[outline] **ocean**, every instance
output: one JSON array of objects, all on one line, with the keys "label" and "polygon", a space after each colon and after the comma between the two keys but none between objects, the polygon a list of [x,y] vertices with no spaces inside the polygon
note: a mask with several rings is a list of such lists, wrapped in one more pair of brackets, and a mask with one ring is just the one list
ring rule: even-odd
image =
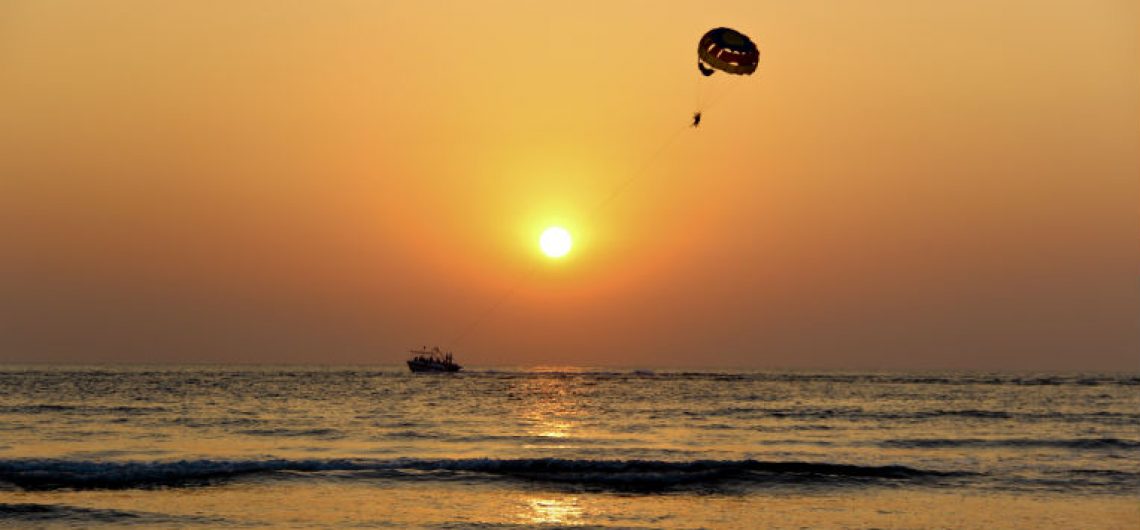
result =
[{"label": "ocean", "polygon": [[691,370],[636,371],[586,368],[479,368],[457,374],[413,374],[398,366],[86,366],[0,365],[0,527],[279,528],[286,527],[435,528],[520,528],[558,526],[619,528],[1140,528],[1140,374],[887,373]]}]

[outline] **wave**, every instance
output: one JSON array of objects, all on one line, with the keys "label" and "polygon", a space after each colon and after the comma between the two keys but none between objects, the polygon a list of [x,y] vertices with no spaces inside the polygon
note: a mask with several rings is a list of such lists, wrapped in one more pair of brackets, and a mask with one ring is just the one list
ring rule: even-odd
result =
[{"label": "wave", "polygon": [[53,413],[91,415],[132,415],[166,413],[171,411],[165,407],[153,406],[142,407],[136,406],[103,406],[81,405],[37,404],[28,404],[26,405],[10,405],[0,406],[0,414],[48,414]]},{"label": "wave", "polygon": [[1095,450],[1100,449],[1133,449],[1140,448],[1140,441],[1111,438],[1047,439],[1026,439],[1022,438],[1008,439],[991,439],[963,438],[961,439],[907,439],[887,440],[879,444],[886,447],[903,448],[960,448],[969,447],[992,448],[1051,448]]},{"label": "wave", "polygon": [[911,385],[939,385],[956,386],[971,385],[1058,386],[1065,385],[1088,386],[1131,386],[1140,385],[1140,377],[1130,374],[1019,374],[956,372],[937,374],[864,373],[800,372],[710,372],[690,371],[686,372],[658,372],[658,377],[671,377],[722,380],[737,380],[794,383],[837,383]]},{"label": "wave", "polygon": [[269,429],[247,429],[234,431],[238,434],[263,437],[311,437],[327,439],[337,439],[342,438],[346,435],[339,430],[328,428],[294,429],[282,428],[273,428]]},{"label": "wave", "polygon": [[69,506],[26,503],[6,504],[0,503],[0,518],[7,520],[20,520],[24,522],[43,521],[57,519],[74,519],[78,518],[103,522],[113,522],[140,518],[138,514],[126,511],[105,509],[94,509]]},{"label": "wave", "polygon": [[226,522],[223,518],[205,516],[176,516],[152,513],[107,509],[99,509],[62,505],[23,503],[8,504],[0,503],[0,526],[6,526],[2,523],[29,524],[39,524],[57,522],[81,523],[85,525],[92,523],[143,525],[181,525],[193,523],[216,525]]},{"label": "wave", "polygon": [[996,410],[970,409],[952,410],[940,409],[903,412],[867,410],[861,406],[825,408],[813,407],[779,408],[757,407],[727,407],[703,410],[668,411],[658,415],[667,418],[670,414],[691,417],[731,417],[752,419],[767,418],[794,420],[835,420],[858,421],[870,420],[881,421],[934,421],[943,419],[994,420],[1011,420],[1029,422],[1050,422],[1119,424],[1140,421],[1140,414],[1103,411],[1083,413],[1041,412],[1023,412]]},{"label": "wave", "polygon": [[256,460],[194,460],[138,462],[102,462],[42,459],[0,460],[0,481],[25,490],[73,489],[77,490],[204,486],[248,475],[272,475],[283,478],[295,478],[317,473],[332,473],[338,476],[390,479],[491,481],[505,479],[567,484],[600,489],[654,491],[734,483],[746,485],[833,485],[882,481],[916,481],[967,474],[924,470],[899,465],[877,466],[798,462],[767,462],[752,460],[702,460],[680,461],[648,460],[601,460],[548,458],[526,459],[420,459],[402,458],[389,460],[327,459],[294,460],[282,459]]},{"label": "wave", "polygon": [[1037,476],[1021,476],[1002,482],[996,482],[987,486],[1006,491],[1041,492],[1077,492],[1098,494],[1119,494],[1134,497],[1136,492],[1140,487],[1140,473],[1126,471],[1075,469],[1042,474]]}]

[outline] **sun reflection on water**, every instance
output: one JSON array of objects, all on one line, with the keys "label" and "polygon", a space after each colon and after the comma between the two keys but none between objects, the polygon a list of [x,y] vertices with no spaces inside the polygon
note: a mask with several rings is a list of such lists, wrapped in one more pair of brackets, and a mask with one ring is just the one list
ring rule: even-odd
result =
[{"label": "sun reflection on water", "polygon": [[528,434],[534,437],[548,439],[568,440],[575,437],[575,431],[579,426],[579,418],[585,414],[566,381],[554,378],[529,381],[524,393],[531,399],[520,413],[527,426]]},{"label": "sun reflection on water", "polygon": [[581,524],[582,510],[578,503],[578,497],[564,497],[560,498],[531,498],[527,500],[528,510],[521,514],[521,518],[527,520],[533,524],[549,524],[570,525]]}]

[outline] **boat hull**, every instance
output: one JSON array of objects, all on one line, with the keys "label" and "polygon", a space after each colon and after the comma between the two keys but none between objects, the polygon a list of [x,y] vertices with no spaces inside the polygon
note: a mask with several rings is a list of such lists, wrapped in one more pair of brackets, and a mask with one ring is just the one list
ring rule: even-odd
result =
[{"label": "boat hull", "polygon": [[427,362],[412,360],[407,361],[409,369],[413,372],[428,372],[451,373],[457,372],[461,370],[462,366],[452,363],[448,364],[435,362]]}]

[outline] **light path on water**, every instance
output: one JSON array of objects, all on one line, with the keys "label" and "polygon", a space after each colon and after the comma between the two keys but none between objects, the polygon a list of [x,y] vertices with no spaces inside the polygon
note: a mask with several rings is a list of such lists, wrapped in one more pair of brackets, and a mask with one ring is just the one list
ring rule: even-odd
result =
[{"label": "light path on water", "polygon": [[206,366],[0,366],[0,527],[322,527],[335,526],[444,527],[570,524],[625,528],[798,528],[802,527],[957,528],[1134,528],[1140,517],[1135,493],[1140,487],[1140,377],[1131,374],[844,373],[571,369],[471,368],[470,374],[412,375],[404,367]]}]

